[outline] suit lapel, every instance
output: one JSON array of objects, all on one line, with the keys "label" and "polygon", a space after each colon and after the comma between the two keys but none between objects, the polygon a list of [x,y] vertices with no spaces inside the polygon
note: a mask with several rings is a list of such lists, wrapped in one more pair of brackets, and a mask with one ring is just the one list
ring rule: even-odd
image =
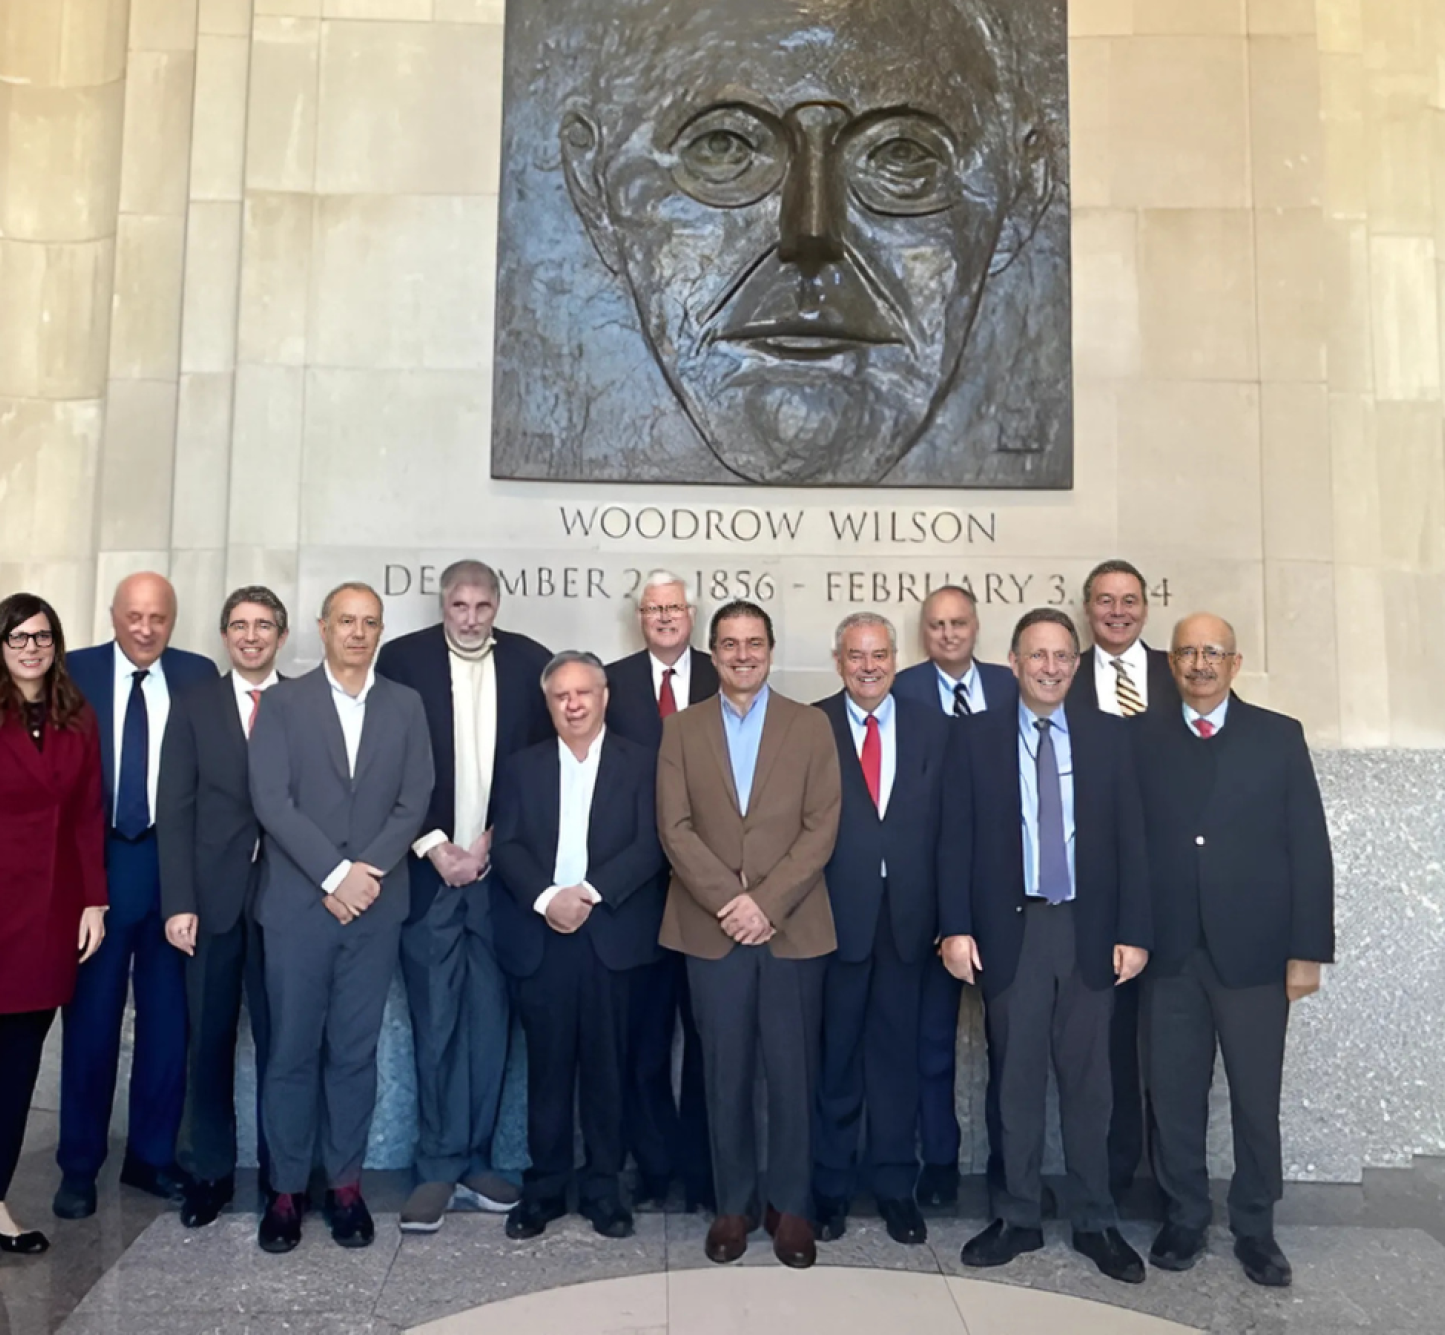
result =
[{"label": "suit lapel", "polygon": [[215,690],[217,701],[216,706],[221,716],[221,727],[226,739],[226,743],[234,758],[244,762],[246,756],[247,738],[236,702],[234,676],[232,671],[218,679],[220,684]]},{"label": "suit lapel", "polygon": [[116,656],[119,652],[117,645],[113,640],[109,646],[109,653],[104,656],[105,666],[104,679],[91,702],[97,717],[101,746],[104,805],[108,824],[114,817],[113,806],[116,783],[115,728],[115,713],[114,709]]},{"label": "suit lapel", "polygon": [[[612,801],[615,795],[624,790],[620,781],[622,761],[609,733],[603,740],[591,806],[589,810],[588,843],[589,863],[594,857],[597,838],[600,832],[606,830]],[[558,777],[549,785],[553,804],[558,803],[560,790],[560,753],[553,747],[553,765],[558,771]],[[560,827],[560,811],[552,813],[553,825]]]},{"label": "suit lapel", "polygon": [[888,800],[888,813],[907,809],[915,782],[922,789],[922,768],[925,753],[920,735],[907,726],[903,713],[894,701],[895,773],[893,787]]},{"label": "suit lapel", "polygon": [[[717,707],[703,710],[704,729],[723,779],[725,788],[735,810],[741,814],[722,718],[722,705],[720,697]],[[757,792],[757,777],[755,773],[753,792]]]},{"label": "suit lapel", "polygon": [[[558,745],[555,741],[546,748],[540,762],[543,780],[533,802],[533,808],[538,814],[546,840],[545,847],[551,850],[554,862],[560,831],[560,798],[561,764]],[[593,811],[597,807],[607,763],[607,747],[604,740],[603,753],[599,760],[599,773],[593,799]],[[589,858],[591,851],[593,826],[589,823]]]},{"label": "suit lapel", "polygon": [[[876,817],[876,808],[864,778],[848,715],[846,697],[840,694],[825,700],[821,706],[828,717],[838,746],[843,785],[852,791],[852,806],[872,808]],[[898,775],[895,771],[895,788]]]},{"label": "suit lapel", "polygon": [[333,689],[323,666],[315,670],[317,705],[317,715],[325,739],[328,755],[340,778],[347,784],[351,785],[351,775],[346,752],[344,736],[332,694]]},{"label": "suit lapel", "polygon": [[61,742],[61,733],[46,723],[45,752],[37,750],[22,719],[8,716],[0,727],[0,747],[8,751],[33,780],[50,790],[55,788],[53,772],[56,751]]},{"label": "suit lapel", "polygon": [[691,656],[688,705],[697,704],[717,694],[718,688],[715,669],[709,655],[690,647],[688,652]]},{"label": "suit lapel", "polygon": [[777,701],[770,690],[767,711],[764,721],[750,795],[749,811],[756,809],[756,800],[762,792],[773,767],[782,750],[786,736],[790,728],[789,712],[780,712],[776,707]]},{"label": "suit lapel", "polygon": [[382,678],[377,677],[367,698],[364,709],[362,729],[352,787],[359,785],[368,769],[384,747],[385,737],[390,725],[392,697]]}]

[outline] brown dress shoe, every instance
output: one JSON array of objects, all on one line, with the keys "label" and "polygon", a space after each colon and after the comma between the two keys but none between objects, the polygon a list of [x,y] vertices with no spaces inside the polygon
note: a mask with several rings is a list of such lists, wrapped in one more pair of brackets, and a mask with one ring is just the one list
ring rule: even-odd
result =
[{"label": "brown dress shoe", "polygon": [[709,1260],[721,1264],[729,1263],[740,1258],[746,1250],[750,1221],[743,1215],[719,1215],[709,1229],[705,1244],[705,1253]]},{"label": "brown dress shoe", "polygon": [[782,1216],[774,1206],[768,1204],[764,1213],[763,1226],[769,1238],[775,1237]]},{"label": "brown dress shoe", "polygon": [[806,1218],[796,1215],[785,1213],[779,1216],[774,1234],[774,1253],[783,1264],[792,1268],[809,1268],[816,1262],[816,1249],[814,1232],[811,1224]]}]

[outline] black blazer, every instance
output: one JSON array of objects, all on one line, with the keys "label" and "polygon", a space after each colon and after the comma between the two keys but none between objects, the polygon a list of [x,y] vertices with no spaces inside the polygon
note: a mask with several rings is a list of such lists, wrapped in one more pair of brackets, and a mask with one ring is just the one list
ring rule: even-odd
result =
[{"label": "black blazer", "polygon": [[1249,704],[1232,695],[1224,726],[1215,737],[1204,741],[1186,724],[1181,708],[1146,714],[1147,724],[1135,734],[1147,832],[1156,939],[1150,972],[1176,973],[1203,938],[1222,983],[1233,988],[1282,982],[1289,958],[1330,963],[1334,955],[1332,856],[1324,812],[1303,729],[1297,720]]},{"label": "black blazer", "polygon": [[[1078,961],[1085,986],[1098,991],[1114,984],[1113,947],[1120,943],[1150,949],[1153,939],[1142,808],[1129,727],[1124,721],[1068,701],[1065,706],[1073,761],[1075,881],[1075,925]],[[976,715],[961,731],[968,755],[968,807],[972,815],[972,854],[969,860],[968,918],[963,925],[944,924],[944,935],[969,934],[976,938],[982,963],[980,981],[986,999],[1003,991],[1015,977],[1024,934],[1023,820],[1019,776],[1019,717],[1017,709]]]},{"label": "black blazer", "polygon": [[238,711],[231,673],[193,685],[172,701],[162,745],[156,814],[162,918],[196,913],[202,934],[221,934],[233,928],[254,894],[253,855],[260,832],[248,787],[248,744]]},{"label": "black blazer", "polygon": [[[895,679],[893,691],[895,698],[909,698],[942,713],[936,668],[929,659],[898,672]],[[1018,701],[1017,680],[1009,666],[976,661],[987,709],[982,712],[1009,711],[1016,709]],[[945,717],[953,717],[949,712]]]},{"label": "black blazer", "polygon": [[963,743],[943,711],[895,696],[896,769],[886,814],[881,820],[869,794],[847,715],[846,696],[842,691],[816,705],[828,716],[838,747],[842,780],[842,805],[837,842],[824,874],[834,918],[840,961],[857,963],[871,956],[883,893],[882,862],[887,861],[891,926],[901,959],[911,963],[924,959],[934,948],[941,918],[956,916],[945,904],[965,894],[968,840],[963,821],[948,818],[963,764]]},{"label": "black blazer", "polygon": [[[1169,656],[1167,652],[1145,646],[1147,658],[1147,679],[1148,707],[1145,712],[1150,714],[1161,704],[1177,705],[1179,701],[1178,690],[1169,663]],[[1078,667],[1067,698],[1070,705],[1083,705],[1099,710],[1095,675],[1096,649],[1092,646],[1081,654]]]},{"label": "black blazer", "polygon": [[[588,936],[601,962],[610,969],[623,970],[650,963],[661,957],[658,938],[667,888],[667,867],[656,830],[656,757],[646,748],[608,730],[604,736],[589,823],[587,880],[602,897],[580,931]],[[553,883],[559,824],[560,761],[555,736],[508,759],[499,783],[494,786],[496,818],[493,850],[492,916],[498,961],[513,977],[529,977],[541,965],[546,935],[553,930],[533,906],[537,897]]]},{"label": "black blazer", "polygon": [[[455,820],[455,737],[449,654],[441,623],[383,644],[376,660],[377,673],[410,687],[420,693],[425,711],[435,771],[435,784],[420,834],[437,828],[451,833]],[[524,635],[494,629],[497,700],[497,717],[492,789],[486,823],[490,827],[496,819],[497,779],[508,756],[555,735],[540,686],[541,673],[552,656],[548,649]],[[411,922],[425,914],[442,882],[429,861],[413,859]]]},{"label": "black blazer", "polygon": [[[661,747],[662,721],[658,713],[649,653],[644,650],[612,663],[606,667],[609,691],[606,722],[609,729],[655,751]],[[690,647],[689,697],[686,701],[677,701],[679,710],[717,695],[719,688],[717,672],[709,655]]]}]

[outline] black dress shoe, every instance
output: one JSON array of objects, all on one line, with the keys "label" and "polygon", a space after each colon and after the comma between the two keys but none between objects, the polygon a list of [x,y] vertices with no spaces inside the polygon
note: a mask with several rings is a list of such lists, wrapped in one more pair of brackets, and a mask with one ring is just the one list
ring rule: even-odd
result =
[{"label": "black dress shoe", "polygon": [[1122,1236],[1116,1226],[1100,1231],[1074,1231],[1073,1236],[1073,1249],[1092,1260],[1104,1276],[1120,1282],[1135,1284],[1144,1283],[1145,1269],[1143,1260]]},{"label": "black dress shoe", "polygon": [[1041,1229],[1023,1228],[1012,1225],[998,1218],[982,1232],[965,1244],[961,1251],[961,1260],[964,1265],[975,1268],[995,1267],[1007,1264],[1023,1253],[1042,1249],[1044,1243]]},{"label": "black dress shoe", "polygon": [[283,1193],[272,1195],[258,1229],[258,1243],[262,1250],[272,1254],[283,1254],[294,1250],[301,1240],[302,1211],[300,1207],[301,1196]]},{"label": "black dress shoe", "polygon": [[24,1255],[36,1255],[46,1252],[50,1246],[46,1236],[38,1231],[28,1231],[15,1235],[0,1234],[0,1253]]},{"label": "black dress shoe", "polygon": [[715,1214],[717,1206],[715,1190],[711,1179],[695,1181],[684,1181],[684,1208],[687,1213],[694,1213],[700,1210]]},{"label": "black dress shoe", "polygon": [[619,1239],[630,1237],[634,1232],[634,1221],[632,1213],[622,1206],[621,1202],[615,1199],[589,1203],[581,1209],[582,1216],[590,1221],[595,1232],[604,1237]]},{"label": "black dress shoe", "polygon": [[652,1174],[639,1171],[633,1196],[634,1207],[640,1211],[650,1211],[665,1210],[670,1196],[670,1177],[666,1174]]},{"label": "black dress shoe", "polygon": [[327,1190],[323,1214],[330,1227],[333,1241],[345,1248],[363,1248],[371,1245],[375,1237],[374,1222],[357,1186]]},{"label": "black dress shoe", "polygon": [[204,1227],[214,1222],[225,1207],[232,1201],[234,1193],[234,1178],[229,1176],[215,1181],[193,1180],[187,1183],[184,1189],[180,1215],[181,1221],[186,1228]]},{"label": "black dress shoe", "polygon": [[1171,1223],[1166,1223],[1157,1234],[1149,1254],[1150,1263],[1159,1268],[1170,1271],[1186,1271],[1194,1266],[1206,1250],[1207,1236],[1205,1230],[1195,1230]]},{"label": "black dress shoe", "polygon": [[815,1216],[817,1223],[817,1239],[824,1241],[836,1241],[845,1235],[847,1223],[848,1203],[846,1199],[815,1195]]},{"label": "black dress shoe", "polygon": [[178,1203],[183,1199],[184,1180],[180,1170],[172,1166],[158,1167],[147,1163],[127,1150],[119,1178],[122,1184],[144,1192],[157,1198]]},{"label": "black dress shoe", "polygon": [[1259,1285],[1269,1287],[1289,1287],[1292,1282],[1292,1271],[1289,1263],[1271,1234],[1263,1237],[1237,1237],[1234,1244],[1234,1253],[1241,1263],[1248,1279]]},{"label": "black dress shoe", "polygon": [[97,1207],[95,1179],[65,1175],[53,1199],[52,1210],[57,1217],[69,1220],[77,1220],[93,1216]]},{"label": "black dress shoe", "polygon": [[525,1198],[507,1215],[505,1227],[506,1236],[515,1240],[526,1240],[541,1235],[548,1224],[564,1216],[566,1212],[566,1203],[563,1197],[545,1198]]},{"label": "black dress shoe", "polygon": [[950,1208],[957,1206],[959,1190],[959,1174],[956,1164],[924,1164],[920,1173],[915,1193],[918,1204],[928,1208]]},{"label": "black dress shoe", "polygon": [[889,1235],[896,1242],[907,1245],[920,1245],[927,1241],[927,1226],[915,1201],[909,1198],[891,1200],[885,1198],[878,1201],[878,1208]]}]

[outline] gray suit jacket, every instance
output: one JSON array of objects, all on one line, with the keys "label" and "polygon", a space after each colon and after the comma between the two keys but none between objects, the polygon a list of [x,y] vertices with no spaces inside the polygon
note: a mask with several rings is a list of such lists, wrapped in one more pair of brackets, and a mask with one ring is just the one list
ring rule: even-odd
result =
[{"label": "gray suit jacket", "polygon": [[381,896],[361,920],[384,926],[404,920],[409,908],[407,853],[424,820],[435,776],[422,698],[410,688],[378,676],[368,696],[354,779],[349,771],[343,734],[323,667],[297,679],[282,681],[264,693],[249,745],[249,779],[254,811],[264,832],[258,919],[266,928],[291,924],[323,899],[322,883],[343,860],[362,861],[384,869]]}]

